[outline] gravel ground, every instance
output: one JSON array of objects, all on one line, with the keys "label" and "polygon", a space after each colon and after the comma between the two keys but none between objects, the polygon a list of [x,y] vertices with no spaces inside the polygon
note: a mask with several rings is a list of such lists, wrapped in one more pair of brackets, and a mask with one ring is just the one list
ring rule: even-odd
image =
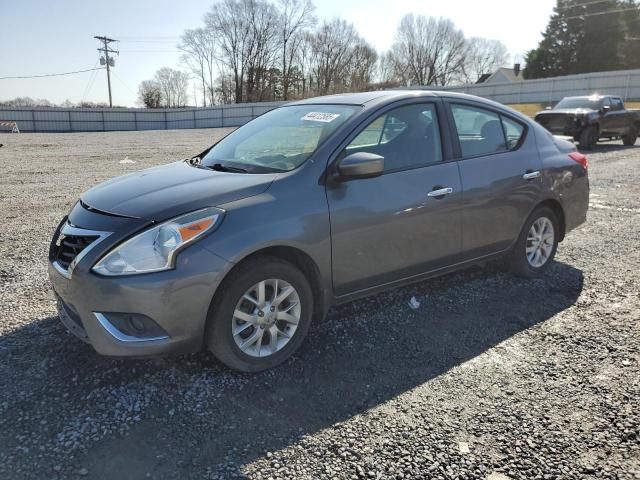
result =
[{"label": "gravel ground", "polygon": [[[0,478],[213,479],[217,478],[380,479],[434,478],[443,479],[640,479],[640,177],[640,147],[600,146],[591,156],[592,201],[588,223],[568,236],[546,278],[530,281],[515,279],[493,263],[332,309],[326,321],[313,325],[308,339],[295,357],[276,370],[254,375],[237,374],[221,366],[208,354],[153,360],[126,361],[102,358],[66,332],[57,319],[46,276],[46,251],[55,226],[81,192],[98,182],[123,173],[197,153],[226,130],[68,134],[0,135],[0,215],[2,219],[0,254]],[[415,311],[406,302],[414,295],[422,305]]]}]

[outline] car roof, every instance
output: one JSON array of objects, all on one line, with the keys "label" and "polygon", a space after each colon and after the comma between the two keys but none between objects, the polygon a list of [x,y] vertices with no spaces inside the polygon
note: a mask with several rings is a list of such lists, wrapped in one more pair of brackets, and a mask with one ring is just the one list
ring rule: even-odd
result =
[{"label": "car roof", "polygon": [[593,95],[571,96],[564,97],[563,100],[566,99],[587,99],[600,100],[606,98],[620,98],[619,96],[615,95],[607,95],[593,94]]},{"label": "car roof", "polygon": [[369,106],[410,98],[421,97],[441,97],[456,98],[462,100],[469,100],[494,105],[504,106],[483,98],[468,94],[446,91],[419,89],[396,89],[392,90],[385,90],[365,92],[346,93],[315,97],[292,102],[287,105],[322,104],[337,104]]}]

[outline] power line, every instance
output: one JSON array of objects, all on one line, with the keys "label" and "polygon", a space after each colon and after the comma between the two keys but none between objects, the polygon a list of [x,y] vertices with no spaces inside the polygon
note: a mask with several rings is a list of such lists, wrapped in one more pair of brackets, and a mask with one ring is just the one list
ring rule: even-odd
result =
[{"label": "power line", "polygon": [[566,5],[558,6],[558,9],[567,10],[590,5],[602,3],[609,1],[610,0],[595,0],[593,1],[589,1],[581,3],[578,3],[570,5]]},{"label": "power line", "polygon": [[120,36],[120,40],[123,41],[149,40],[178,39],[182,38],[179,36]]},{"label": "power line", "polygon": [[[96,71],[93,71],[90,76],[90,78],[85,88],[82,98],[81,102],[85,101],[86,97],[91,89],[95,80],[96,75]],[[95,63],[94,67],[98,65],[99,59]]]},{"label": "power line", "polygon": [[562,20],[567,20],[580,18],[584,18],[603,15],[616,13],[620,13],[628,11],[638,11],[638,7],[630,7],[632,8],[627,8],[610,10],[601,12],[589,13],[567,17],[562,17]]},{"label": "power line", "polygon": [[175,43],[180,40],[176,38],[177,39],[150,39],[128,40],[121,40],[121,43],[157,43],[161,44],[166,43]]},{"label": "power line", "polygon": [[182,51],[177,49],[171,49],[173,50],[167,49],[141,49],[137,50],[121,50],[121,52],[130,53],[182,53]]},{"label": "power line", "polygon": [[94,68],[69,72],[58,73],[48,74],[30,75],[22,76],[12,76],[0,77],[0,80],[13,79],[21,79],[38,78],[60,76],[69,75],[88,72],[105,69],[104,67],[98,67]]},{"label": "power line", "polygon": [[124,82],[122,78],[119,77],[114,71],[113,73],[117,80],[118,79],[123,86],[133,94],[134,94],[134,96],[138,94],[132,90],[128,85],[128,84]]}]

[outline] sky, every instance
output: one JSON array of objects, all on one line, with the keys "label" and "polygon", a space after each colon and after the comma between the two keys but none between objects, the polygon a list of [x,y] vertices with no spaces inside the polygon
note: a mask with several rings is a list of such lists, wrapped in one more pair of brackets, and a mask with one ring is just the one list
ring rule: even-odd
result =
[{"label": "sky", "polygon": [[[0,0],[0,77],[54,73],[90,69],[97,65],[99,43],[92,36],[101,35],[122,40],[111,47],[121,52],[112,73],[113,105],[137,106],[137,89],[140,81],[152,78],[156,70],[164,66],[180,67],[180,54],[175,47],[184,29],[201,27],[203,15],[215,0],[112,0],[100,2],[93,0]],[[353,23],[361,36],[380,51],[389,50],[401,17],[408,13],[450,18],[468,37],[476,36],[500,40],[508,47],[512,62],[522,60],[525,52],[537,46],[556,0],[315,0],[317,18],[321,20],[339,17]],[[103,70],[67,76],[0,81],[0,101],[22,96],[47,99],[55,103],[108,100],[106,74]]]}]

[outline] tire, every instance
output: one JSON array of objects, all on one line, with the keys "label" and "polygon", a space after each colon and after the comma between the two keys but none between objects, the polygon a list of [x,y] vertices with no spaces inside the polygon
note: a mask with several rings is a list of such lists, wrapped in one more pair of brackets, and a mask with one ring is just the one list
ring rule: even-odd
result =
[{"label": "tire", "polygon": [[623,144],[626,146],[634,146],[638,137],[638,131],[637,127],[633,126],[632,126],[629,131],[627,135],[623,136]]},{"label": "tire", "polygon": [[[244,372],[257,372],[277,366],[291,356],[301,345],[308,331],[311,322],[313,310],[313,293],[308,280],[302,272],[290,263],[274,257],[261,257],[241,265],[226,278],[216,294],[209,310],[205,340],[207,347],[221,362],[233,369]],[[284,295],[290,286],[294,291],[281,301],[274,312],[269,303],[278,296],[274,291]],[[264,284],[262,306],[258,306],[260,282]],[[281,319],[280,315],[289,315],[285,318],[298,317],[297,325]],[[274,326],[277,330],[275,346],[271,343]],[[250,343],[255,336],[259,337],[257,341]],[[252,298],[250,302],[244,294]],[[252,320],[242,320],[248,317]],[[242,315],[242,319],[236,315]]]},{"label": "tire", "polygon": [[[519,236],[508,257],[508,262],[510,269],[515,275],[526,278],[533,278],[542,275],[552,262],[556,253],[559,240],[559,223],[555,213],[549,207],[538,207],[527,219]],[[528,248],[532,247],[528,238],[534,224],[538,226],[546,223],[540,219],[547,219],[550,223],[553,229],[553,243],[549,251],[543,247],[549,243],[544,241],[541,247],[541,254],[547,253],[546,258],[541,265],[536,265],[536,262],[530,261]]]},{"label": "tire", "polygon": [[596,126],[589,126],[583,130],[580,134],[579,139],[579,147],[584,150],[592,150],[595,146],[598,140],[598,130]]}]

